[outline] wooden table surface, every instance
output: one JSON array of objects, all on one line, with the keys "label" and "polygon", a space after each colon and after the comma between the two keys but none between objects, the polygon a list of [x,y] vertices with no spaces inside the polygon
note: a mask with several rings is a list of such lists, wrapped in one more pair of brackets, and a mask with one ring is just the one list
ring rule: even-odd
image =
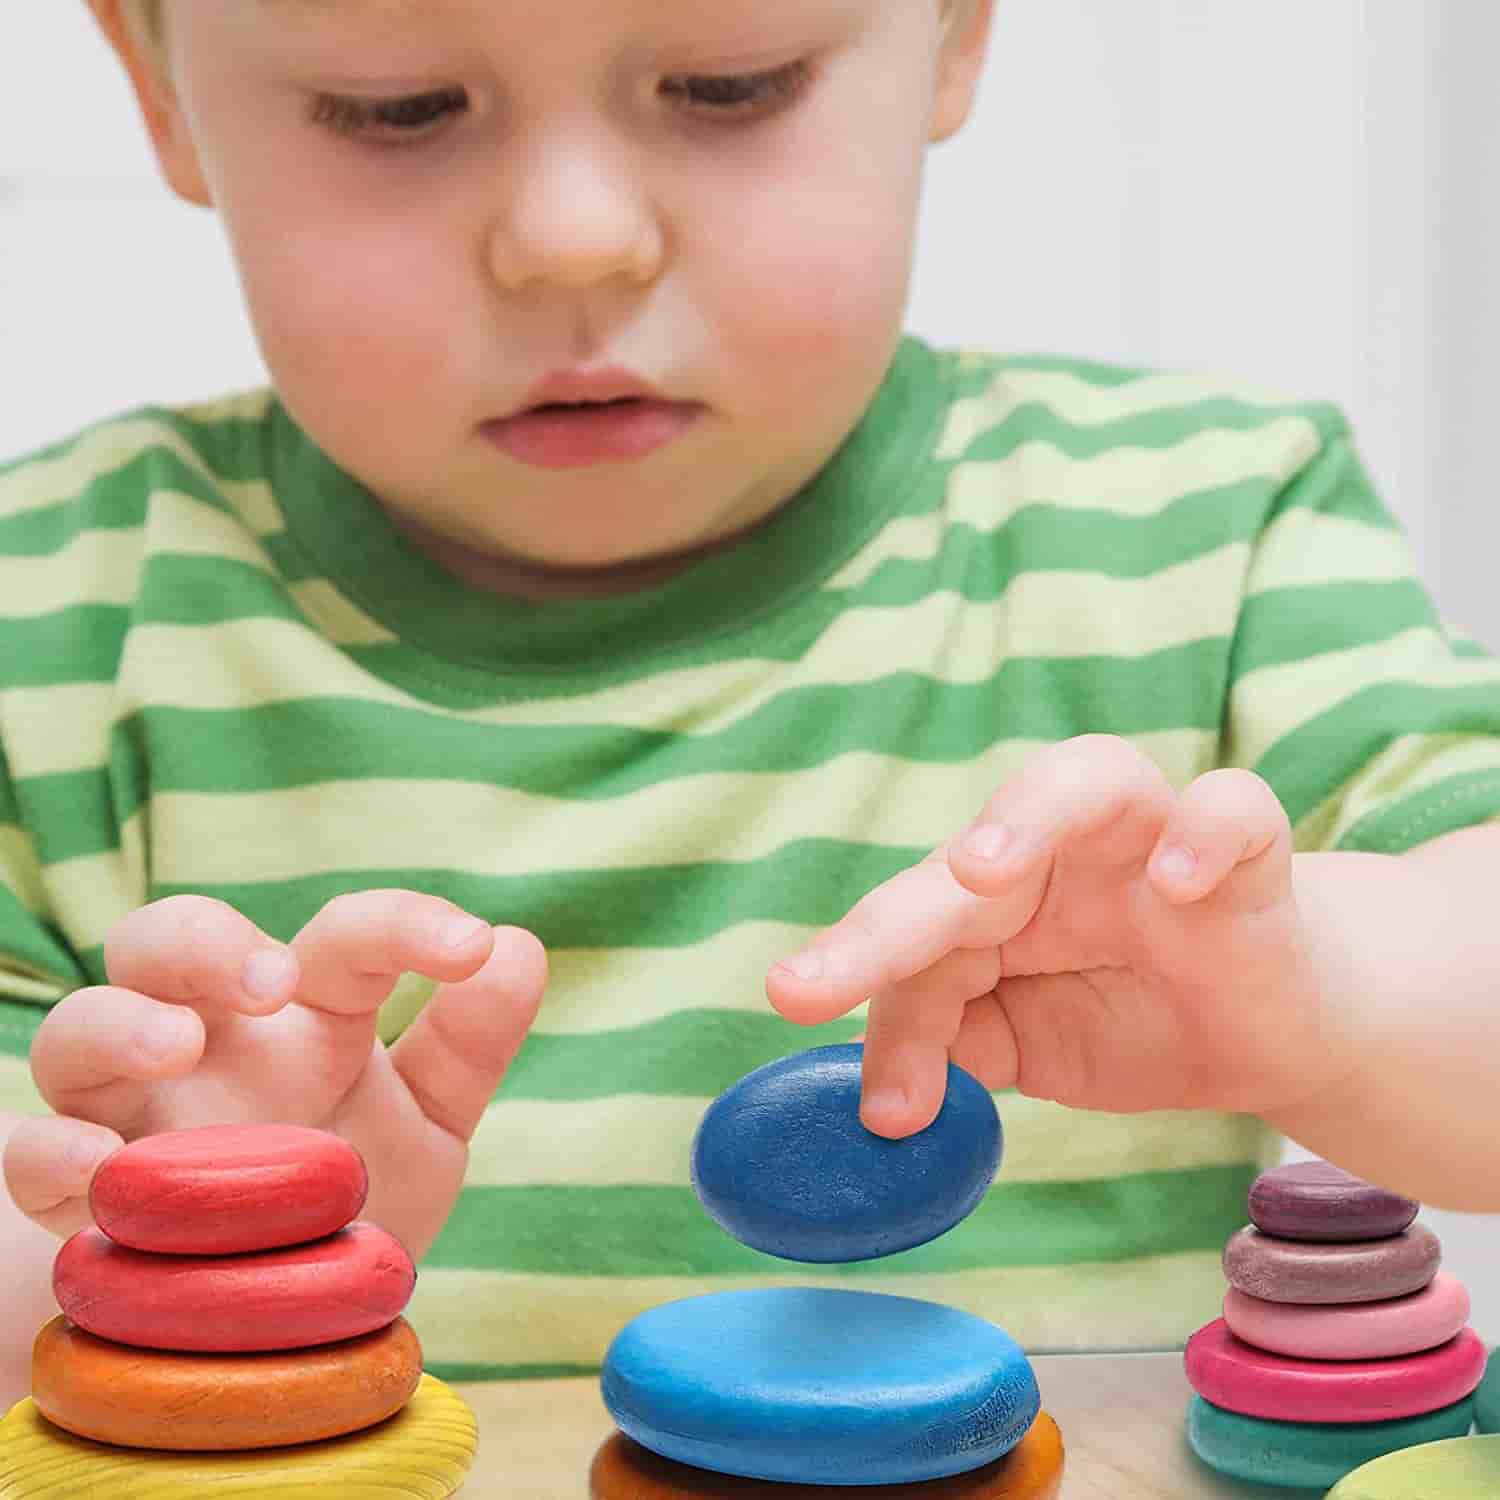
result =
[{"label": "wooden table surface", "polygon": [[[1299,1492],[1227,1481],[1197,1460],[1186,1444],[1182,1421],[1190,1393],[1178,1354],[1036,1356],[1033,1360],[1045,1407],[1059,1423],[1067,1450],[1061,1500],[1285,1500]],[[594,1452],[613,1430],[594,1378],[457,1385],[480,1421],[480,1451],[462,1498],[475,1500],[587,1500],[587,1474]]]}]

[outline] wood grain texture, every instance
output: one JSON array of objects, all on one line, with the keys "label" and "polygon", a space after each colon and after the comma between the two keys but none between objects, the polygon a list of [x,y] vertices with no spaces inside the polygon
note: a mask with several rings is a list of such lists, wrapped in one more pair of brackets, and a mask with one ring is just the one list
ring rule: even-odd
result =
[{"label": "wood grain texture", "polygon": [[313,1128],[278,1124],[240,1124],[160,1133],[134,1141],[113,1154],[98,1168],[90,1187],[90,1205],[96,1224],[116,1242],[144,1251],[178,1254],[234,1254],[274,1248],[327,1236],[353,1220],[364,1206],[368,1185],[366,1167],[355,1147],[335,1134]]},{"label": "wood grain texture", "polygon": [[896,1490],[904,1500],[1053,1500],[1059,1493],[1064,1467],[1064,1444],[1056,1422],[1043,1411],[1019,1445],[1003,1458],[976,1471],[941,1479],[896,1486],[827,1487],[822,1485],[774,1484],[691,1468],[655,1454],[618,1433],[602,1444],[590,1468],[590,1500],[758,1500],[891,1500]]},{"label": "wood grain texture", "polygon": [[58,1317],[43,1327],[34,1345],[32,1396],[48,1420],[80,1436],[128,1447],[189,1451],[231,1451],[311,1442],[363,1429],[391,1415],[410,1399],[421,1379],[421,1349],[415,1334],[403,1318],[377,1333],[317,1349],[242,1355],[184,1354],[135,1349],[101,1340]]},{"label": "wood grain texture", "polygon": [[[328,1500],[450,1500],[460,1494],[478,1447],[478,1425],[472,1409],[455,1390],[426,1374],[409,1403],[391,1419],[355,1435],[297,1447],[225,1454],[130,1452],[77,1437],[49,1423],[30,1398],[18,1404],[0,1424],[0,1500],[79,1500],[128,1496],[130,1500]],[[505,1490],[482,1487],[478,1495],[500,1495]]]}]

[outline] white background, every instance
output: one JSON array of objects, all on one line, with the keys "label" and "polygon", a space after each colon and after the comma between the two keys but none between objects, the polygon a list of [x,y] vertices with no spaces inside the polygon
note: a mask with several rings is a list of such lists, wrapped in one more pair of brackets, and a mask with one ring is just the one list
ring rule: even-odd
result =
[{"label": "white background", "polygon": [[[963,137],[934,153],[911,325],[934,339],[1226,372],[1344,405],[1385,495],[1410,532],[1430,585],[1451,621],[1500,649],[1500,593],[1493,584],[1500,494],[1500,305],[1487,273],[1500,262],[1500,8],[1490,0],[1000,0],[993,58],[977,117]],[[18,453],[104,414],[147,400],[192,399],[264,379],[218,228],[210,215],[175,203],[158,182],[127,92],[78,0],[4,0],[0,31],[0,458]],[[1445,1240],[1447,1266],[1470,1283],[1480,1332],[1500,1340],[1500,1219],[1423,1213]]]}]

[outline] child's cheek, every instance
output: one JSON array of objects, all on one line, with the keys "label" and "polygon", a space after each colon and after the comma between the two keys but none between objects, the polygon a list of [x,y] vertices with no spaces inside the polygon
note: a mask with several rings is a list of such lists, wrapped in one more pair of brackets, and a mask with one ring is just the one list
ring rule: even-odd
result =
[{"label": "child's cheek", "polygon": [[330,257],[325,236],[284,234],[271,241],[242,236],[236,247],[249,308],[267,360],[282,385],[319,390],[319,399],[348,404],[403,390],[420,399],[421,393],[435,394],[447,385],[448,345],[432,333],[441,323],[441,280],[430,256],[396,241],[353,236]]}]

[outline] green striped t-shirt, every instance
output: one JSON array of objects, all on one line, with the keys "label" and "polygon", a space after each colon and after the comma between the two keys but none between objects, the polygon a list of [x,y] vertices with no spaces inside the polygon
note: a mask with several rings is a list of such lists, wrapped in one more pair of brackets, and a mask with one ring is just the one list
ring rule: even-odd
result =
[{"label": "green striped t-shirt", "polygon": [[[940,352],[907,340],[865,419],[816,482],[741,544],[631,597],[533,604],[472,590],[411,550],[368,492],[312,445],[269,391],[190,408],[133,411],[0,469],[0,1109],[40,1110],[24,1059],[44,1008],[78,985],[102,982],[105,934],[132,907],[181,891],[223,898],[284,941],[339,892],[393,884],[441,894],[491,921],[527,926],[548,946],[553,977],[538,1021],[476,1135],[466,1188],[421,1271],[411,1313],[433,1370],[455,1378],[592,1368],[623,1321],[659,1301],[720,1287],[832,1281],[935,1298],[993,1318],[1032,1349],[1174,1345],[1218,1311],[1222,1242],[1244,1221],[1246,1186],[1274,1143],[1255,1119],[1191,1113],[1108,1116],[1002,1095],[1008,1148],[998,1181],[974,1215],[931,1245],[847,1269],[797,1267],[739,1246],[705,1218],[688,1182],[689,1137],[710,1098],[764,1060],[855,1032],[859,1017],[811,1032],[783,1023],[765,1003],[766,968],[967,822],[997,785],[1041,745],[1090,731],[1129,736],[1180,786],[1217,765],[1251,766],[1274,786],[1294,822],[1299,847],[1395,851],[1500,813],[1500,669],[1443,628],[1334,411],[1191,379],[1063,361]],[[381,1016],[391,1038],[422,1002],[424,986],[404,981]]]}]

